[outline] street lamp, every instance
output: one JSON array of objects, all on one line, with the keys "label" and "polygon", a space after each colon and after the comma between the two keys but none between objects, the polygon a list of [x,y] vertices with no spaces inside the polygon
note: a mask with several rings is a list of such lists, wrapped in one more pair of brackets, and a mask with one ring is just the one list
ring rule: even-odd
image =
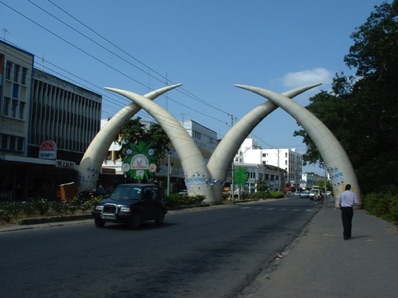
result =
[{"label": "street lamp", "polygon": [[167,154],[168,157],[167,162],[167,189],[166,193],[168,197],[170,194],[170,169],[171,171],[170,164],[170,151],[168,151]]}]

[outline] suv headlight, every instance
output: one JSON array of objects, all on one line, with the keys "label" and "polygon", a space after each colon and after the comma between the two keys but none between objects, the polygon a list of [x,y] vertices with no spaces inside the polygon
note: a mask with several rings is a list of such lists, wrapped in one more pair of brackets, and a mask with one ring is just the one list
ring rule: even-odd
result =
[{"label": "suv headlight", "polygon": [[95,210],[97,210],[102,211],[104,206],[102,205],[96,205]]},{"label": "suv headlight", "polygon": [[120,206],[120,212],[130,212],[130,207],[128,206]]}]

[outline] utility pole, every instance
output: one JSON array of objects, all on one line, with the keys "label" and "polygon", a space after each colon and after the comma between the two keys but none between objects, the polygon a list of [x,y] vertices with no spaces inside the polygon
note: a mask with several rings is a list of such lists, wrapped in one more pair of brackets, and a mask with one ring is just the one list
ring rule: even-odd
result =
[{"label": "utility pole", "polygon": [[[231,184],[230,188],[231,194],[231,199],[233,203],[234,201],[234,163],[235,157],[234,155],[231,165]],[[230,127],[233,127],[234,123],[234,121],[235,117],[231,114],[226,114],[231,117],[230,118],[231,120]]]},{"label": "utility pole", "polygon": [[233,203],[234,201],[234,161],[235,157],[234,157],[232,162],[231,169],[231,185],[230,189],[231,193],[231,199]]},{"label": "utility pole", "polygon": [[278,191],[282,190],[281,189],[281,182],[280,167],[280,156],[279,147],[277,150],[278,167]]}]

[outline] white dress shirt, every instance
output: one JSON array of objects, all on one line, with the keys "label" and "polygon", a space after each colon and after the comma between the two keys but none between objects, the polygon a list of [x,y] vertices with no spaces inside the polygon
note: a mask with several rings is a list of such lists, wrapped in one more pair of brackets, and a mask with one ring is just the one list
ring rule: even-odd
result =
[{"label": "white dress shirt", "polygon": [[340,196],[339,203],[340,207],[352,207],[355,205],[357,205],[358,201],[355,193],[349,190],[345,190]]}]

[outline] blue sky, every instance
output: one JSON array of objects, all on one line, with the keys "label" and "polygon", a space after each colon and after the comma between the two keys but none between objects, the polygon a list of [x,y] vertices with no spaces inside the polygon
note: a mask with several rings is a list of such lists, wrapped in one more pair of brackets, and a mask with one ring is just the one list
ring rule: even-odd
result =
[{"label": "blue sky", "polygon": [[[281,93],[296,87],[314,83],[323,83],[319,87],[294,99],[303,106],[309,103],[308,99],[321,90],[329,90],[331,81],[336,73],[354,74],[355,70],[348,69],[343,60],[353,42],[350,35],[365,22],[376,5],[380,5],[384,1],[368,0],[287,0],[283,1],[249,0],[204,0],[198,1],[168,0],[147,0],[143,1],[127,0],[0,0],[0,14],[1,38],[34,54],[37,67],[103,95],[103,118],[111,117],[129,101],[106,91],[103,87],[112,87],[130,90],[142,94],[172,83],[183,83],[182,88],[174,90],[155,101],[179,119],[191,119],[217,132],[219,139],[230,129],[230,123],[239,119],[252,109],[264,101],[262,97],[234,87],[235,83],[261,87]],[[278,109],[261,122],[251,134],[263,148],[295,148],[304,154],[305,148],[301,138],[292,136],[298,125],[284,110]],[[139,116],[147,120],[151,120],[146,113],[140,111]],[[313,167],[305,167],[305,170],[321,171]]]}]

